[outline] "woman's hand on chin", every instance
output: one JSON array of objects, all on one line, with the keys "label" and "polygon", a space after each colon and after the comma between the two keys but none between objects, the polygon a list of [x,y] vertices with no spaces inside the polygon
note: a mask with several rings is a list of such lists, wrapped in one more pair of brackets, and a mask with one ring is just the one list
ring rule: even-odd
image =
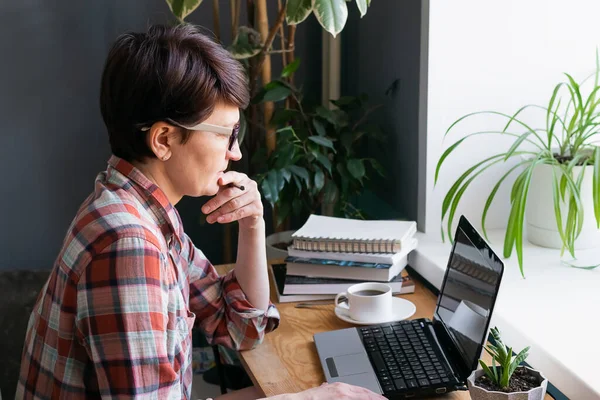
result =
[{"label": "woman's hand on chin", "polygon": [[251,229],[264,226],[263,215],[263,207],[260,193],[258,189],[258,185],[245,174],[232,171],[228,171],[219,178],[218,183],[220,187],[216,195],[206,203],[202,208],[202,212],[208,215],[206,219],[208,223],[229,223],[235,221],[239,222],[240,228]]}]

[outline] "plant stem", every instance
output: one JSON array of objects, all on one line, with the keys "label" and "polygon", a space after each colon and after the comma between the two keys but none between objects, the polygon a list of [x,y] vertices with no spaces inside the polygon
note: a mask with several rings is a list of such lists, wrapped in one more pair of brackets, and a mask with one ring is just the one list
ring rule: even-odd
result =
[{"label": "plant stem", "polygon": [[[283,50],[271,50],[266,53],[269,54],[283,54],[284,56],[281,58],[285,58],[285,52],[286,53],[293,51],[294,50],[289,50],[285,49]],[[285,68],[285,63],[284,66]]]},{"label": "plant stem", "polygon": [[[290,53],[287,53],[287,63],[289,64],[293,62],[295,58],[295,41],[296,25],[288,25],[288,42],[287,49]],[[288,82],[293,85],[294,81],[294,74],[290,74],[288,78]]]},{"label": "plant stem", "polygon": [[[264,123],[267,127],[266,134],[266,140],[267,154],[270,154],[275,149],[276,145],[275,129],[269,126],[274,110],[274,102],[265,102],[263,105],[263,109]],[[261,82],[263,86],[271,82],[271,57],[267,53],[274,38],[274,34],[270,39],[270,43],[268,47],[266,47],[267,43],[265,40],[265,45],[261,51],[258,66],[261,76]],[[269,39],[269,34],[274,31],[269,32],[268,13],[266,0],[257,0],[256,3],[257,18],[258,30],[262,38],[266,38]]]},{"label": "plant stem", "polygon": [[[281,45],[282,61],[282,65],[284,69],[287,64],[287,59],[285,53],[286,49],[285,42],[285,35],[283,23],[280,26],[279,30]],[[283,8],[281,0],[278,0],[278,9],[281,13],[282,8]],[[270,52],[273,53],[273,51]]]},{"label": "plant stem", "polygon": [[258,55],[258,61],[256,65],[256,70],[255,70],[250,83],[252,89],[256,83],[257,77],[258,79],[258,74],[261,69],[262,65],[265,61],[267,54],[268,50],[271,46],[277,31],[282,23],[285,17],[285,8],[283,8],[279,13],[278,17],[274,25],[272,26],[267,38],[264,43],[263,47]]}]

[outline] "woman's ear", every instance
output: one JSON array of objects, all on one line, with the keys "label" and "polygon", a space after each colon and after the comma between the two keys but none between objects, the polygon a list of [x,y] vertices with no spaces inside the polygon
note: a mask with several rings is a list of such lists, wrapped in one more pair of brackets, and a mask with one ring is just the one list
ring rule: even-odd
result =
[{"label": "woman's ear", "polygon": [[177,134],[178,128],[164,122],[160,121],[153,124],[148,132],[146,139],[148,146],[158,159],[165,161],[171,157],[172,153],[172,145]]}]

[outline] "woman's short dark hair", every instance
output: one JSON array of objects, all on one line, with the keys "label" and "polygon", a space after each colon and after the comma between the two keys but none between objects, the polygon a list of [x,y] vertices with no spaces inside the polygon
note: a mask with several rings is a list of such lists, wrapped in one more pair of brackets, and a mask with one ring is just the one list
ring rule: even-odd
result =
[{"label": "woman's short dark hair", "polygon": [[[112,153],[129,161],[142,161],[147,157],[156,157],[146,143],[146,132],[141,131],[141,127],[147,127],[158,121],[169,119],[187,127],[204,120],[210,115],[218,101],[245,109],[249,100],[247,78],[243,68],[225,49],[192,25],[182,25],[170,27],[156,25],[150,27],[146,33],[127,33],[118,37],[109,52],[102,76],[100,101],[102,115],[108,131]],[[182,129],[182,142],[187,141],[190,132]]]}]

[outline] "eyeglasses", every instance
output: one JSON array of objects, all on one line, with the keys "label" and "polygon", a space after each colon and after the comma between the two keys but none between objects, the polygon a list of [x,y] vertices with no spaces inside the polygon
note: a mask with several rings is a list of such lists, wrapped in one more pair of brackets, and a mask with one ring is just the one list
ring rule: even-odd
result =
[{"label": "eyeglasses", "polygon": [[[178,127],[190,130],[194,130],[210,132],[229,136],[228,151],[232,151],[233,148],[238,138],[240,127],[239,123],[232,128],[225,127],[206,123],[200,123],[191,127],[184,126],[170,119],[164,119],[169,123]],[[146,131],[150,130],[150,127],[142,127],[140,131]]]}]

